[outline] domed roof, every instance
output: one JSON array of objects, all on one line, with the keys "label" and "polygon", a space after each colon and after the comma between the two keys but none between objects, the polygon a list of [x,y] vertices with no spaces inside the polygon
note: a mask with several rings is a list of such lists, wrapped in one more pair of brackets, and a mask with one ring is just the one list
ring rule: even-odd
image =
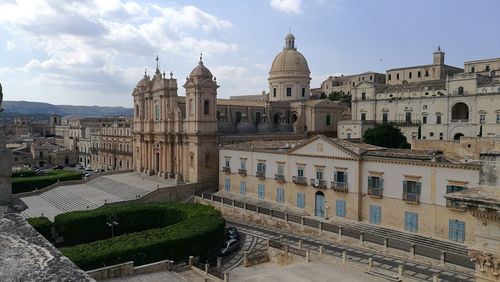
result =
[{"label": "domed roof", "polygon": [[138,82],[137,87],[140,88],[138,87],[143,87],[147,86],[150,81],[150,78],[146,73],[145,71],[144,77]]},{"label": "domed roof", "polygon": [[260,132],[266,133],[270,133],[274,132],[274,128],[272,124],[268,122],[260,122],[257,127],[257,131]]},{"label": "domed roof", "polygon": [[296,49],[294,43],[295,38],[292,34],[288,34],[285,39],[285,47],[274,59],[269,73],[270,77],[283,75],[290,74],[310,77],[310,72],[307,61],[303,55],[298,51]]},{"label": "domed roof", "polygon": [[198,66],[195,67],[191,72],[189,76],[190,77],[203,77],[212,78],[213,76],[209,69],[204,66],[203,64],[202,57],[200,57],[200,60]]}]

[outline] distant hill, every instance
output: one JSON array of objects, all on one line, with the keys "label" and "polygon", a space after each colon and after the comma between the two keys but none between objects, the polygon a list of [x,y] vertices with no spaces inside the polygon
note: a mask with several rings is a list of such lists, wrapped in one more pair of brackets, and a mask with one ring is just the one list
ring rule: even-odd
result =
[{"label": "distant hill", "polygon": [[1,104],[5,111],[0,113],[0,117],[26,115],[30,116],[37,115],[47,115],[54,113],[63,116],[73,115],[85,117],[108,116],[117,116],[121,115],[126,116],[133,116],[133,108],[117,107],[91,106],[59,105],[55,105],[47,103],[22,101],[5,101]]}]

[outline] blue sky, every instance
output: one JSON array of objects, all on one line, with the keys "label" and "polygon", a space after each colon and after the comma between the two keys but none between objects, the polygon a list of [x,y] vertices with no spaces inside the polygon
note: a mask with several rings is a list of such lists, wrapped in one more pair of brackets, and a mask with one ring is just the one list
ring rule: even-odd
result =
[{"label": "blue sky", "polygon": [[499,0],[438,0],[413,1],[383,0],[372,1],[308,0],[156,1],[98,0],[0,0],[0,81],[4,87],[5,100],[43,101],[56,104],[111,105],[132,106],[131,92],[144,73],[144,68],[155,69],[155,55],[159,55],[161,69],[173,73],[179,84],[179,94],[183,95],[182,84],[192,68],[196,66],[201,51],[205,63],[217,78],[220,98],[244,94],[256,94],[267,89],[267,75],[274,56],[282,49],[289,27],[296,36],[296,45],[309,62],[312,78],[312,87],[318,87],[323,79],[333,74],[350,74],[371,71],[383,72],[390,68],[431,63],[433,52],[439,44],[446,53],[446,64],[463,67],[463,61],[487,58],[500,57],[500,24],[498,20]]}]

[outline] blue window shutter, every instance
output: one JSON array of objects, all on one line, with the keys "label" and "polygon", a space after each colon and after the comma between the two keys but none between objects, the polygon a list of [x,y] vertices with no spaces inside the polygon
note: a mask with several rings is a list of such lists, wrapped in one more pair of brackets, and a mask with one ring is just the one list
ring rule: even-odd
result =
[{"label": "blue window shutter", "polygon": [[405,228],[404,226],[405,231],[410,231],[410,216],[408,212],[405,212]]},{"label": "blue window shutter", "polygon": [[403,192],[406,193],[407,193],[407,181],[405,180],[403,180]]},{"label": "blue window shutter", "polygon": [[383,181],[384,179],[383,178],[379,178],[379,188],[382,189],[383,189],[384,185],[383,186]]},{"label": "blue window shutter", "polygon": [[334,182],[337,182],[338,177],[337,176],[338,171],[337,173],[335,170],[334,175]]},{"label": "blue window shutter", "polygon": [[344,174],[344,183],[347,184],[348,182],[348,174],[346,171]]},{"label": "blue window shutter", "polygon": [[451,193],[452,191],[452,186],[450,185],[446,185],[446,193]]},{"label": "blue window shutter", "polygon": [[449,220],[449,240],[452,241],[457,241],[457,221],[455,220]]},{"label": "blue window shutter", "polygon": [[418,214],[414,213],[412,215],[412,230],[413,232],[417,232],[418,230]]},{"label": "blue window shutter", "polygon": [[302,193],[302,208],[305,208],[305,193]]},{"label": "blue window shutter", "polygon": [[374,221],[374,206],[372,205],[370,205],[370,223],[372,223],[373,225]]},{"label": "blue window shutter", "polygon": [[340,200],[336,200],[336,216],[340,216]]},{"label": "blue window shutter", "polygon": [[373,177],[372,176],[368,176],[368,183],[367,187],[369,187],[373,185]]},{"label": "blue window shutter", "polygon": [[416,193],[420,195],[421,193],[421,182],[416,182]]},{"label": "blue window shutter", "polygon": [[301,206],[300,193],[297,193],[297,207],[300,207]]},{"label": "blue window shutter", "polygon": [[463,243],[465,240],[465,222],[459,221],[457,221],[457,241]]}]

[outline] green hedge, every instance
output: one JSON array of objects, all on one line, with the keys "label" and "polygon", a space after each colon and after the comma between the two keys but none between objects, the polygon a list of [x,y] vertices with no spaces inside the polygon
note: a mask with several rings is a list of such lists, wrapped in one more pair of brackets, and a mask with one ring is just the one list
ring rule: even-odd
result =
[{"label": "green hedge", "polygon": [[112,238],[60,249],[62,253],[84,270],[88,270],[130,261],[134,261],[135,266],[166,259],[177,260],[185,260],[191,255],[207,258],[216,254],[224,241],[224,229],[225,221],[218,211],[213,207],[196,204],[176,203],[159,204],[167,209],[172,208],[178,210],[184,214],[184,220],[164,227],[126,234]]},{"label": "green hedge", "polygon": [[36,217],[32,218],[28,218],[27,221],[36,230],[44,237],[48,240],[52,242],[53,241],[52,230],[52,223],[48,218],[44,217]]},{"label": "green hedge", "polygon": [[65,170],[58,170],[54,171],[50,171],[48,175],[44,176],[25,177],[19,178],[12,178],[12,194],[28,192],[46,187],[55,183],[58,181],[81,180],[82,176],[80,172],[69,171]]},{"label": "green hedge", "polygon": [[63,238],[65,245],[72,245],[96,241],[106,239],[111,237],[111,228],[107,225],[107,221],[113,216],[115,221],[119,224],[113,226],[113,232],[115,236],[127,233],[135,232],[155,228],[160,228],[177,222],[184,219],[184,213],[178,209],[160,204],[128,204],[124,205],[105,207],[89,211],[77,211],[60,214],[55,217],[54,224],[56,230],[59,236]]},{"label": "green hedge", "polygon": [[35,171],[23,169],[24,170],[17,171],[12,173],[12,178],[27,177],[32,177],[38,175],[35,172]]}]

